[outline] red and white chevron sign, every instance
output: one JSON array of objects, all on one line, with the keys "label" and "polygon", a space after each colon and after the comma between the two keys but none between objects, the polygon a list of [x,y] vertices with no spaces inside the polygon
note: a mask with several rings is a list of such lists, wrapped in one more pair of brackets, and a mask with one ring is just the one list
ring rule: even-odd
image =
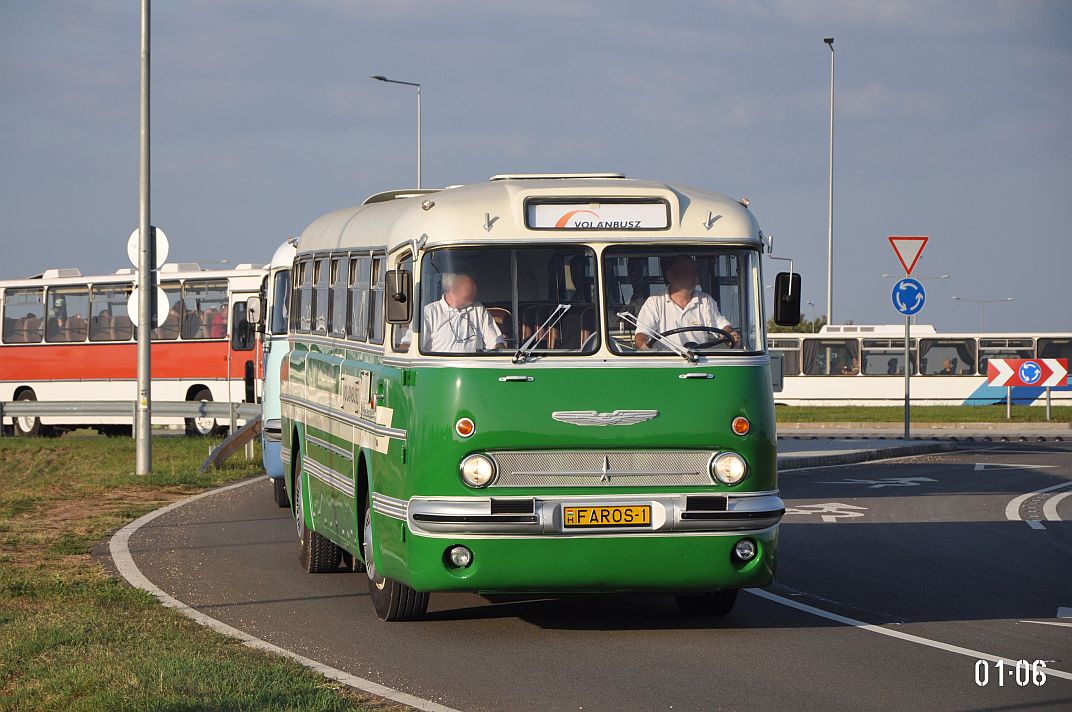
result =
[{"label": "red and white chevron sign", "polygon": [[1068,380],[1068,359],[999,359],[993,358],[988,360],[987,372],[988,384],[994,386],[1057,387],[1066,385]]}]

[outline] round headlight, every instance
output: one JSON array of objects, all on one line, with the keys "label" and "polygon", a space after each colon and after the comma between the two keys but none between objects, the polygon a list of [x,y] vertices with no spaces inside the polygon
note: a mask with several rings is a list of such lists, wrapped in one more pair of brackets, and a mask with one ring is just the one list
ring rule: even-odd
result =
[{"label": "round headlight", "polygon": [[485,487],[491,483],[495,476],[496,470],[494,463],[490,458],[482,454],[471,454],[462,460],[460,466],[460,473],[463,480],[468,486],[478,488]]},{"label": "round headlight", "polygon": [[732,452],[723,452],[712,459],[711,466],[711,475],[719,481],[728,485],[734,485],[741,481],[747,473],[747,465],[745,461],[739,454]]}]

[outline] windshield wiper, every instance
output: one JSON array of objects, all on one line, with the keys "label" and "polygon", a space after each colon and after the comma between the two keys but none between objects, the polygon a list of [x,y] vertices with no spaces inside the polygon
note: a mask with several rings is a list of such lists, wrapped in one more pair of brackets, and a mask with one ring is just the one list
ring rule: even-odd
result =
[{"label": "windshield wiper", "polygon": [[635,331],[639,331],[652,338],[691,363],[696,363],[699,359],[698,355],[690,349],[679,346],[660,334],[651,332],[641,327],[640,326],[635,316],[628,311],[618,312],[617,316],[633,327]]},{"label": "windshield wiper", "polygon": [[571,307],[571,304],[558,304],[548,317],[535,331],[515,353],[513,357],[513,363],[517,364],[524,363],[530,357],[536,343],[537,343],[552,330]]}]

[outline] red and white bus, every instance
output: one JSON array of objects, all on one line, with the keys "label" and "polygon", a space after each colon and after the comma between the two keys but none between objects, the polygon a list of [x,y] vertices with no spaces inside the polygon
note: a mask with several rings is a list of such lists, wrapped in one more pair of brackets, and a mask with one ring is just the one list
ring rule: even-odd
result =
[{"label": "red and white bus", "polygon": [[[0,282],[2,328],[0,332],[0,401],[89,401],[112,400],[132,402],[136,399],[136,331],[127,312],[127,303],[137,275],[127,268],[110,275],[84,276],[76,269],[51,269],[32,278]],[[247,264],[226,270],[206,270],[193,263],[165,264],[159,272],[159,284],[168,297],[169,311],[159,327],[152,329],[152,399],[163,401],[254,401],[261,368],[256,325],[247,322],[246,299],[261,292],[268,270]],[[129,433],[134,413],[129,416],[66,416],[3,418],[3,426],[12,425],[17,435],[42,435],[73,427],[95,427],[105,433]],[[154,424],[185,425],[188,434],[217,434],[224,429],[211,418],[154,418]]]}]

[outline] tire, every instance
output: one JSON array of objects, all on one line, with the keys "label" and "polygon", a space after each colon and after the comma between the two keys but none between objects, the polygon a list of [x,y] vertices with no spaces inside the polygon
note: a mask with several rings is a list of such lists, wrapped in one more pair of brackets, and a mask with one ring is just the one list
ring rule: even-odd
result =
[{"label": "tire", "polygon": [[686,616],[695,617],[723,617],[730,613],[736,601],[738,593],[737,588],[698,594],[679,595],[675,597],[680,612]]},{"label": "tire", "polygon": [[[55,431],[54,427],[42,425],[39,417],[19,417],[13,419],[13,430],[15,435],[21,437],[48,437],[54,435]],[[23,402],[35,402],[38,400],[33,390],[24,390],[16,399],[16,401]]]},{"label": "tire", "polygon": [[303,569],[308,573],[326,573],[338,570],[341,557],[341,549],[326,537],[306,527],[304,518],[302,476],[299,468],[295,481],[294,509],[299,545],[299,559]]},{"label": "tire", "polygon": [[342,555],[342,567],[356,573],[362,573],[366,571],[364,564],[358,560],[348,551],[343,550]]},{"label": "tire", "polygon": [[282,477],[273,479],[273,489],[274,499],[278,507],[283,508],[290,508],[291,504],[285,486],[285,481]]},{"label": "tire", "polygon": [[[185,431],[188,436],[201,436],[203,437],[220,435],[223,429],[214,418],[189,418],[185,419]],[[213,401],[211,391],[207,388],[202,388],[189,397],[187,402]]]},{"label": "tire", "polygon": [[418,592],[406,585],[380,575],[376,571],[373,553],[373,534],[370,501],[366,493],[363,514],[362,547],[365,563],[365,569],[369,582],[370,597],[378,617],[387,622],[419,620],[424,616],[428,608],[430,596],[426,593]]}]

